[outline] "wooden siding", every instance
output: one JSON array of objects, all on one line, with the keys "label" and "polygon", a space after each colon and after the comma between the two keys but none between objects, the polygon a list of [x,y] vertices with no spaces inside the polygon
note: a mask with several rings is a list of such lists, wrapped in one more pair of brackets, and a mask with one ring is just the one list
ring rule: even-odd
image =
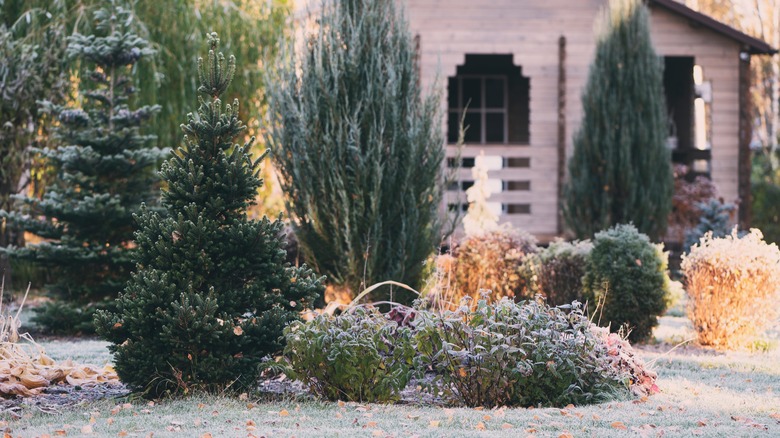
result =
[{"label": "wooden siding", "polygon": [[[503,192],[492,196],[490,202],[515,203],[531,203],[531,214],[504,215],[501,219],[534,234],[544,242],[557,234],[558,114],[558,43],[561,36],[566,36],[566,104],[565,108],[567,156],[571,154],[573,134],[577,131],[582,118],[581,95],[595,48],[594,21],[605,0],[404,0],[412,34],[420,36],[420,66],[423,86],[427,88],[437,85],[446,94],[446,78],[455,75],[457,66],[464,63],[466,54],[512,54],[515,65],[521,66],[523,76],[530,78],[530,145],[465,145],[461,157],[474,157],[484,150],[486,155],[532,158],[530,168],[491,170],[490,178],[530,180],[531,190],[526,192]],[[678,56],[693,56],[704,72],[704,80],[712,83],[711,121],[712,125],[712,177],[724,199],[733,200],[737,197],[738,141],[738,76],[739,48],[738,44],[707,29],[691,26],[687,20],[657,7],[651,14],[652,37],[659,55]],[[471,180],[470,169],[461,169],[461,177]],[[448,157],[457,154],[453,147],[448,147]],[[443,97],[441,110],[446,112],[447,100]],[[448,202],[455,200],[450,192]]]}]

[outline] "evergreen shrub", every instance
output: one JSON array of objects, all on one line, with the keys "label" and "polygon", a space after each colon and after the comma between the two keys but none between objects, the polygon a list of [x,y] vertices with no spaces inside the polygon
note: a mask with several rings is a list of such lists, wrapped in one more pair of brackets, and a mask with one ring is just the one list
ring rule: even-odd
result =
[{"label": "evergreen shrub", "polygon": [[284,331],[286,342],[284,357],[291,377],[301,380],[316,394],[329,400],[342,400],[383,403],[398,400],[401,391],[409,381],[411,364],[414,352],[409,341],[411,330],[407,327],[400,327],[376,310],[358,307],[352,312],[346,312],[338,316],[320,315],[313,320],[305,323],[299,322],[292,323]]},{"label": "evergreen shrub", "polygon": [[761,231],[754,229],[740,238],[735,229],[731,234],[720,238],[708,233],[683,256],[682,267],[689,299],[688,312],[700,344],[721,348],[743,347],[747,341],[776,321],[778,315],[777,302],[780,297],[780,251],[776,245],[763,242]]},{"label": "evergreen shrub", "polygon": [[658,317],[665,312],[670,280],[667,272],[668,254],[663,252],[662,246],[651,243],[648,237],[640,232],[632,225],[618,225],[607,230],[597,233],[595,237],[583,280],[583,296],[587,300],[591,317],[601,325],[608,325],[614,333],[625,326],[630,330],[627,338],[633,342],[648,341],[652,333],[652,329],[658,325]]},{"label": "evergreen shrub", "polygon": [[114,355],[119,378],[132,389],[151,397],[190,393],[194,390],[244,390],[256,385],[261,358],[283,350],[283,328],[300,314],[323,289],[318,278],[306,266],[295,268],[286,263],[281,220],[250,220],[246,213],[263,181],[258,178],[260,158],[253,159],[250,154],[252,139],[241,145],[235,143],[245,129],[238,117],[238,101],[224,106],[221,100],[235,72],[235,59],[216,52],[219,40],[216,34],[210,34],[208,59],[198,61],[201,98],[197,114],[188,114],[183,144],[162,167],[161,175],[166,185],[162,204],[168,212],[165,216],[147,210],[137,217],[141,229],[137,233],[136,271],[117,302],[117,310],[98,312],[95,319],[99,334],[111,342],[109,349]]},{"label": "evergreen shrub", "polygon": [[700,213],[698,223],[692,228],[686,231],[685,236],[684,248],[686,252],[703,237],[708,232],[712,233],[713,237],[724,237],[730,234],[733,226],[732,216],[736,209],[735,204],[726,203],[718,199],[711,198],[704,202],[698,203],[697,207]]},{"label": "evergreen shrub", "polygon": [[[424,262],[441,243],[443,219],[439,213],[444,188],[444,145],[439,92],[424,94],[415,62],[417,52],[404,15],[395,1],[357,0],[324,2],[310,20],[318,26],[299,47],[291,47],[281,63],[275,85],[268,86],[269,110],[273,122],[268,137],[274,163],[278,170],[303,260],[328,277],[332,286],[352,298],[369,285],[393,279],[419,290],[422,279]],[[389,286],[372,292],[373,299],[391,298]],[[413,296],[402,293],[391,296],[394,301],[412,300]]]},{"label": "evergreen shrub", "polygon": [[621,223],[634,223],[639,230],[657,241],[664,236],[672,204],[673,182],[670,151],[666,146],[668,123],[663,87],[663,60],[656,53],[650,37],[649,9],[643,0],[610,0],[599,18],[595,55],[582,96],[583,119],[579,130],[573,138],[574,150],[568,164],[570,178],[564,190],[563,209],[566,224],[579,239],[592,238],[596,232]]},{"label": "evergreen shrub", "polygon": [[542,248],[537,253],[526,256],[523,262],[522,270],[524,281],[531,295],[540,294],[545,297],[548,304],[554,306],[566,304],[571,304],[574,300],[582,301],[582,279],[585,274],[585,270],[592,246],[591,241],[584,241],[568,242],[560,240],[550,243],[546,248]]},{"label": "evergreen shrub", "polygon": [[447,311],[439,315],[421,311],[415,322],[415,330],[412,342],[417,352],[414,361],[418,374],[432,369],[436,376],[427,389],[437,392],[442,390],[461,404],[471,407],[522,406],[564,406],[570,403],[581,404],[602,401],[628,391],[629,377],[626,370],[612,360],[618,356],[617,346],[610,354],[610,347],[603,335],[585,316],[579,303],[559,308],[551,307],[537,301],[515,303],[505,298],[490,305],[483,296],[474,309],[466,303],[455,311]]}]

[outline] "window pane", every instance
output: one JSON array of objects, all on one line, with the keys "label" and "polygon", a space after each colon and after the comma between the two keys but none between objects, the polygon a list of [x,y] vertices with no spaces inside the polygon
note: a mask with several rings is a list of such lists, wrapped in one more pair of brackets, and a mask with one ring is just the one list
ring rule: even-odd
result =
[{"label": "window pane", "polygon": [[488,113],[486,116],[486,142],[491,143],[504,143],[505,139],[504,134],[504,113]]},{"label": "window pane", "polygon": [[458,112],[448,112],[448,143],[453,144],[457,143],[459,132],[459,123],[460,121]]},{"label": "window pane", "polygon": [[468,106],[468,109],[477,109],[482,107],[481,88],[481,79],[477,78],[464,78],[462,81],[462,90],[463,96],[462,103],[464,107]]},{"label": "window pane", "polygon": [[468,112],[465,116],[464,123],[464,127],[466,128],[465,137],[465,143],[481,143],[481,132],[482,128],[481,123],[481,113]]},{"label": "window pane", "polygon": [[458,109],[458,81],[456,77],[448,77],[448,109]]},{"label": "window pane", "polygon": [[485,82],[485,92],[486,108],[503,108],[504,104],[505,94],[504,79],[500,78],[488,78]]}]

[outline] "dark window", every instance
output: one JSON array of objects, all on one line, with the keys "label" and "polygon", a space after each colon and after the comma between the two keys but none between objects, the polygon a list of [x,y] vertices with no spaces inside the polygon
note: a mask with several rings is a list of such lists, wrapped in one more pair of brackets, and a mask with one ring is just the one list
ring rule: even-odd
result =
[{"label": "dark window", "polygon": [[503,209],[506,214],[531,214],[531,208],[530,204],[502,204]]},{"label": "dark window", "polygon": [[503,168],[530,168],[530,158],[523,158],[517,157],[511,158],[513,157],[507,158],[505,157],[503,160]]},{"label": "dark window", "polygon": [[464,138],[465,143],[478,144],[505,144],[510,143],[529,144],[529,79],[522,76],[521,68],[514,65],[512,55],[466,55],[466,62],[457,68],[456,76],[448,78],[448,143],[457,143],[461,119],[466,130]]},{"label": "dark window", "polygon": [[503,181],[503,191],[530,191],[530,181]]}]

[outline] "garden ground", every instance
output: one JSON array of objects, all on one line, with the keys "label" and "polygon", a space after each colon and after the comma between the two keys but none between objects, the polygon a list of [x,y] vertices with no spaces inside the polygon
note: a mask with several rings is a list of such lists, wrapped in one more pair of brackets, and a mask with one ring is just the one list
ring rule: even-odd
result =
[{"label": "garden ground", "polygon": [[[516,436],[682,436],[780,436],[780,351],[776,344],[767,352],[733,352],[725,354],[687,346],[668,352],[674,342],[689,338],[690,330],[686,318],[666,316],[656,331],[657,344],[640,347],[641,354],[658,372],[661,392],[646,399],[622,400],[591,406],[562,409],[490,409],[446,408],[409,405],[363,405],[355,403],[329,403],[287,396],[252,394],[240,397],[198,396],[183,400],[170,400],[152,404],[146,401],[117,398],[81,402],[75,405],[52,410],[30,404],[17,411],[21,419],[4,413],[3,426],[14,436],[155,436],[230,437],[263,436],[298,437],[321,436],[361,437]],[[68,357],[101,365],[111,358],[100,341],[59,340],[40,343],[56,361]]]}]

